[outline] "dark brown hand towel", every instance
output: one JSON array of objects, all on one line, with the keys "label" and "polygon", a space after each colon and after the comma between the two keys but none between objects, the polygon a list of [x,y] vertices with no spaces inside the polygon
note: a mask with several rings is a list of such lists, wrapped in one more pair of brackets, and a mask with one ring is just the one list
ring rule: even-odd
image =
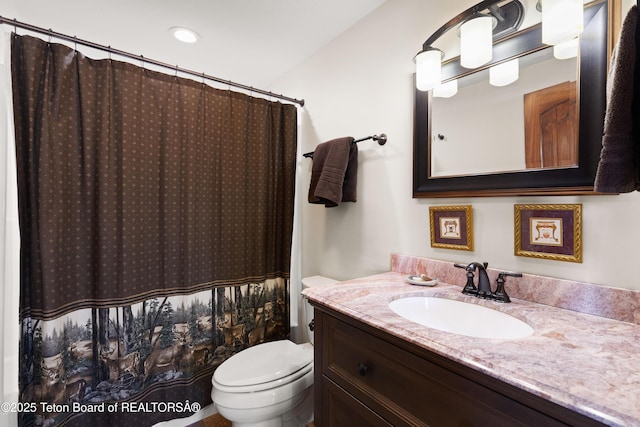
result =
[{"label": "dark brown hand towel", "polygon": [[634,130],[633,119],[637,117],[637,107],[638,99],[634,100],[634,92],[639,91],[634,86],[634,74],[638,73],[637,66],[638,59],[637,50],[637,30],[638,10],[634,4],[628,12],[621,28],[618,42],[612,56],[610,71],[607,82],[607,92],[608,100],[605,119],[601,153],[595,180],[594,190],[598,192],[615,193],[631,192],[639,189],[637,164],[636,164],[640,142],[638,136]]},{"label": "dark brown hand towel", "polygon": [[358,149],[353,137],[343,137],[319,144],[314,151],[313,158],[311,180],[308,198],[309,203],[323,204],[327,207],[335,207],[341,202],[355,202],[356,198]]}]

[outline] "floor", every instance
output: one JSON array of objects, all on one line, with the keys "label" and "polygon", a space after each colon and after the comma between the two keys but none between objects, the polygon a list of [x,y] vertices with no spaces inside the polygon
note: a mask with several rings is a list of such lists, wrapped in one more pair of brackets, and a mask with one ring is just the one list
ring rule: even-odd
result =
[{"label": "floor", "polygon": [[[186,427],[230,427],[232,426],[231,422],[222,417],[220,414],[215,414],[209,417],[208,417],[201,421],[199,421]],[[305,427],[314,427],[313,421]]]},{"label": "floor", "polygon": [[215,414],[211,416],[190,425],[187,427],[230,427],[232,426],[231,422],[222,417],[220,414]]}]

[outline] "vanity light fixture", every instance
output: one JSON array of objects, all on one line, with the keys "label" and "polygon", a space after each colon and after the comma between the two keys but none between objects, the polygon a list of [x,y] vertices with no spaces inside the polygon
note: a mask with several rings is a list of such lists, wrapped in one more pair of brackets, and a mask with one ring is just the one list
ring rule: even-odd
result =
[{"label": "vanity light fixture", "polygon": [[453,96],[457,93],[458,89],[458,83],[457,79],[455,79],[450,81],[443,83],[433,89],[433,96],[443,98],[449,98]]},{"label": "vanity light fixture", "polygon": [[584,9],[583,0],[540,0],[536,6],[542,13],[542,42],[549,45],[557,45],[575,38],[583,31]]},{"label": "vanity light fixture", "polygon": [[489,71],[490,77],[490,85],[501,87],[502,86],[506,86],[516,81],[519,77],[519,58],[514,59],[491,67]]},{"label": "vanity light fixture", "polygon": [[173,27],[169,29],[170,33],[178,40],[185,43],[194,43],[198,41],[200,37],[198,33],[190,29],[182,27]]},{"label": "vanity light fixture", "polygon": [[[439,87],[442,78],[441,60],[445,54],[433,45],[442,35],[457,26],[461,41],[460,66],[467,68],[479,68],[493,60],[493,42],[518,31],[524,17],[524,7],[521,0],[484,0],[451,19],[431,35],[423,44],[423,48],[414,58],[416,66],[416,87],[423,92]],[[536,8],[542,15],[542,42],[553,46],[568,42],[576,43],[576,39],[582,31],[584,24],[583,0],[538,0]],[[569,46],[563,45],[557,49],[556,57],[569,55],[566,50]],[[511,79],[517,79],[517,74],[511,71]],[[499,57],[494,60],[499,62],[508,58]]]},{"label": "vanity light fixture", "polygon": [[490,62],[492,58],[493,42],[493,30],[497,24],[497,20],[494,16],[486,14],[476,13],[459,26],[460,46],[460,62],[463,67],[473,69]]}]

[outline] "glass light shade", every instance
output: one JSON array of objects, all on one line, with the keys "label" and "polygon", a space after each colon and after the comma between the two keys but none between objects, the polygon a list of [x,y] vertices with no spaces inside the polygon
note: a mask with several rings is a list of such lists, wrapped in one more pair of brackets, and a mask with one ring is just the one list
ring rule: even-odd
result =
[{"label": "glass light shade", "polygon": [[506,86],[516,81],[519,77],[519,62],[518,57],[514,59],[494,66],[490,68],[490,84],[494,86]]},{"label": "glass light shade", "polygon": [[418,90],[424,91],[428,91],[441,84],[441,66],[442,52],[438,49],[428,49],[422,51],[416,55],[415,59],[416,67],[416,86]]},{"label": "glass light shade", "polygon": [[579,46],[579,40],[577,37],[566,42],[561,43],[553,47],[553,53],[555,58],[560,60],[572,58],[578,56]]},{"label": "glass light shade", "polygon": [[549,45],[556,45],[570,40],[577,37],[583,30],[583,22],[584,18],[583,5],[583,0],[541,0],[542,22],[542,42]]},{"label": "glass light shade", "polygon": [[492,58],[493,36],[494,18],[487,15],[480,15],[463,23],[460,27],[460,37],[461,41],[460,50],[460,62],[463,67],[468,68],[476,68],[489,62]]},{"label": "glass light shade", "polygon": [[433,97],[449,98],[455,95],[458,91],[458,87],[457,78],[448,82],[442,84],[438,86],[433,89]]}]

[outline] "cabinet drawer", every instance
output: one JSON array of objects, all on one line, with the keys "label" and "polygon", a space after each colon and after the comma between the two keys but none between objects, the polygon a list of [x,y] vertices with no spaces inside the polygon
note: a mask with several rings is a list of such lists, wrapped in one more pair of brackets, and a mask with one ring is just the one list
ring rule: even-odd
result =
[{"label": "cabinet drawer", "polygon": [[325,379],[323,390],[323,401],[326,402],[325,408],[325,412],[322,417],[327,427],[391,427],[393,426],[346,392],[330,380]]},{"label": "cabinet drawer", "polygon": [[322,373],[393,425],[434,426],[473,426],[564,425],[535,410],[408,351],[399,348],[385,341],[330,316],[324,316],[322,324]]}]

